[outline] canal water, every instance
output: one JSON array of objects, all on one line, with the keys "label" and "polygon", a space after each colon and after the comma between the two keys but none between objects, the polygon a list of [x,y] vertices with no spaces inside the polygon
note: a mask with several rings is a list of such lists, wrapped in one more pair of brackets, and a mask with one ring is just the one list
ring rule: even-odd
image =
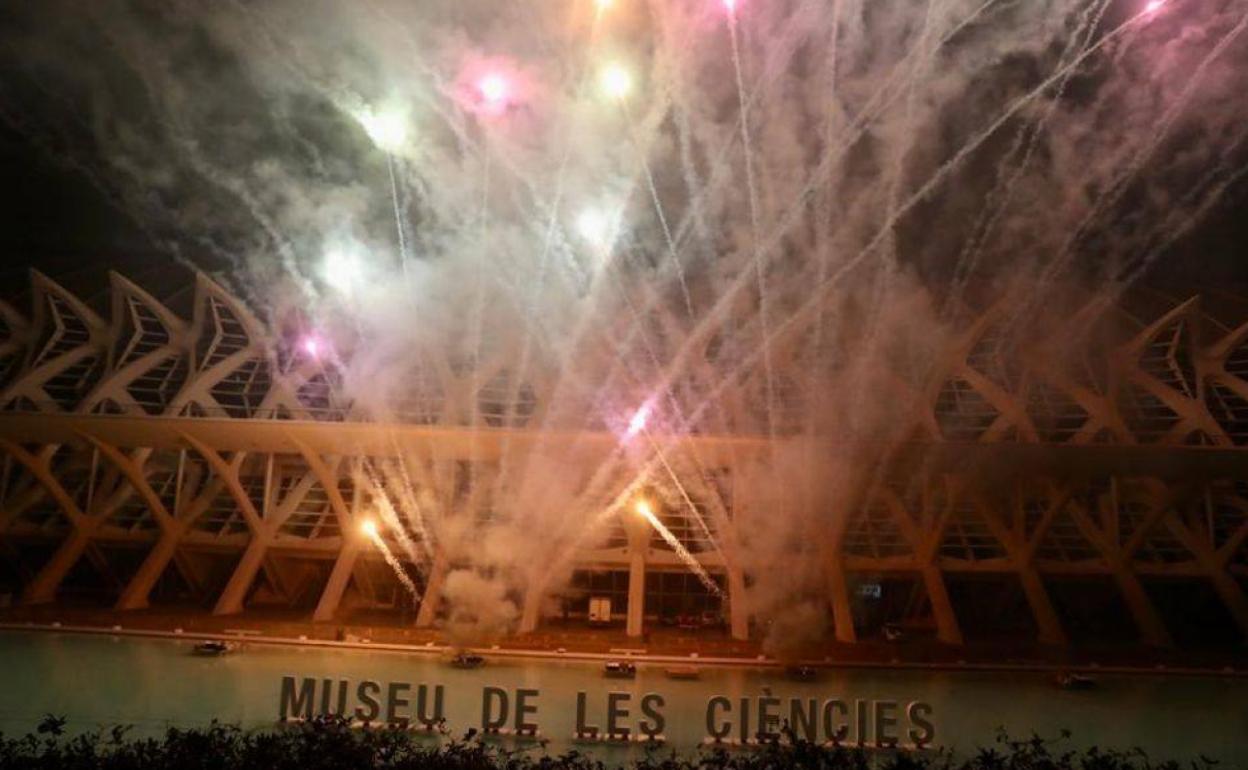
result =
[{"label": "canal water", "polygon": [[[898,720],[884,730],[905,740],[912,729],[921,735],[924,721],[935,731],[935,743],[965,751],[992,743],[999,727],[1015,736],[1073,734],[1071,746],[1141,747],[1155,758],[1215,757],[1232,766],[1248,766],[1248,681],[1233,678],[1148,675],[1100,676],[1095,691],[1075,692],[1055,689],[1048,674],[824,669],[814,682],[789,681],[777,669],[701,666],[698,681],[671,679],[664,671],[670,664],[640,664],[635,680],[603,679],[602,663],[496,658],[476,670],[458,670],[436,654],[249,644],[240,652],[217,659],[192,656],[193,641],[14,631],[0,633],[0,731],[11,737],[33,729],[42,714],[64,715],[77,730],[126,723],[142,734],[158,733],[166,727],[204,725],[214,718],[250,729],[274,726],[281,710],[283,679],[289,677],[287,696],[299,695],[306,679],[315,679],[314,707],[319,711],[325,679],[331,682],[328,704],[336,709],[341,681],[348,711],[369,705],[358,698],[362,685],[384,715],[393,684],[398,713],[415,717],[419,685],[425,684],[430,712],[435,686],[442,685],[445,721],[455,734],[481,725],[485,687],[502,691],[489,696],[495,717],[502,697],[509,701],[508,727],[515,726],[518,694],[529,708],[522,721],[537,724],[552,753],[571,748],[578,717],[578,694],[583,694],[582,722],[606,729],[610,694],[614,692],[619,726],[654,728],[640,706],[646,694],[659,695],[646,704],[661,716],[668,747],[693,750],[711,730],[730,728],[729,738],[739,738],[742,710],[751,714],[750,732],[757,729],[760,703],[787,720],[795,701],[799,711],[813,705],[819,725],[826,710],[832,717],[830,728],[846,727],[852,736],[864,716],[863,732],[871,739],[876,715]],[[714,705],[708,727],[708,700],[724,697]],[[605,755],[618,755],[618,749],[598,748]]]}]

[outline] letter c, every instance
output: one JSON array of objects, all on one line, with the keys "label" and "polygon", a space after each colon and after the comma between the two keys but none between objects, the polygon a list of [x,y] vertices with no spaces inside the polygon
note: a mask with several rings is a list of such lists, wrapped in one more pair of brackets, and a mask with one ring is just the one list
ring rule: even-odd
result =
[{"label": "letter c", "polygon": [[721,709],[727,712],[731,712],[731,702],[727,697],[717,696],[709,699],[706,711],[706,722],[707,734],[714,739],[724,739],[730,732],[732,726],[730,720],[724,719],[717,728],[716,723],[716,710]]}]

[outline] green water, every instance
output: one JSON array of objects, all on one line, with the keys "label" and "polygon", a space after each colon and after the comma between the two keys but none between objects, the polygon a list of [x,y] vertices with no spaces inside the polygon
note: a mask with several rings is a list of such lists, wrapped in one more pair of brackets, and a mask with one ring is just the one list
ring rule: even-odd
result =
[{"label": "green water", "polygon": [[283,676],[347,679],[353,695],[358,680],[377,680],[383,688],[394,681],[445,687],[445,716],[454,732],[481,724],[482,687],[537,689],[535,720],[554,751],[568,748],[575,728],[577,692],[587,693],[587,721],[605,726],[607,692],[631,692],[631,716],[624,722],[637,730],[638,702],[645,693],[661,693],[669,746],[695,747],[706,733],[707,698],[723,694],[739,705],[741,697],[770,694],[780,698],[787,716],[789,697],[845,700],[852,716],[856,700],[899,702],[902,735],[907,727],[905,704],[915,701],[930,703],[937,744],[966,749],[991,743],[999,726],[1016,735],[1055,735],[1063,728],[1073,731],[1076,745],[1139,746],[1155,757],[1187,758],[1202,753],[1236,766],[1248,766],[1248,683],[1241,679],[1150,676],[1101,677],[1095,692],[1066,692],[1055,689],[1045,674],[827,670],[814,682],[789,682],[775,670],[703,667],[699,681],[669,680],[661,665],[640,665],[636,680],[606,680],[598,663],[493,659],[482,669],[466,671],[451,668],[439,657],[427,654],[249,645],[244,651],[222,658],[200,658],[190,655],[191,640],[183,641],[48,633],[0,632],[0,730],[9,735],[30,730],[46,712],[66,716],[77,729],[128,723],[142,733],[158,732],[168,725],[202,725],[214,718],[252,728],[275,724]]}]

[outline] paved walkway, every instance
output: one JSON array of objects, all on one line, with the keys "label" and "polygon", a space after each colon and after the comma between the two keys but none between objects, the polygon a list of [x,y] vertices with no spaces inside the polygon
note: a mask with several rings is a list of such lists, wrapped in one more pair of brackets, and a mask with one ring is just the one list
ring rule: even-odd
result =
[{"label": "paved walkway", "polygon": [[925,638],[895,643],[867,641],[851,645],[823,642],[779,650],[761,640],[737,641],[718,629],[691,630],[656,627],[640,638],[628,638],[621,628],[590,628],[582,624],[552,622],[536,633],[495,638],[456,636],[439,629],[416,629],[392,613],[357,613],[336,623],[312,623],[304,613],[281,611],[249,611],[235,616],[216,616],[202,610],[157,608],[125,612],[86,607],[38,606],[0,609],[0,624],[79,627],[109,630],[118,625],[125,630],[169,633],[179,628],[184,635],[243,635],[295,641],[354,642],[378,645],[471,647],[528,653],[539,651],[572,655],[614,656],[633,655],[735,660],[743,663],[803,661],[827,665],[974,668],[1090,667],[1143,669],[1155,671],[1248,672],[1248,649],[1199,651],[1155,650],[1137,646],[1055,649],[1032,644],[979,642],[953,648]]}]

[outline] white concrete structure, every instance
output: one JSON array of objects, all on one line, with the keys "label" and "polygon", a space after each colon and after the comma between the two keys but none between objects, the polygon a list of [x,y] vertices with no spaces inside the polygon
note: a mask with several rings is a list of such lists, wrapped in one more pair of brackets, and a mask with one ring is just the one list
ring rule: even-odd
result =
[{"label": "white concrete structure", "polygon": [[[159,584],[172,582],[222,615],[262,601],[301,607],[318,622],[340,617],[347,597],[355,607],[392,608],[398,600],[393,575],[359,532],[360,509],[371,484],[352,459],[429,451],[448,463],[488,463],[502,451],[522,452],[538,440],[527,424],[544,410],[547,394],[540,382],[510,383],[503,362],[476,376],[480,391],[464,393],[465,381],[446,360],[432,367],[415,407],[398,422],[381,424],[336,397],[327,369],[292,348],[207,276],[197,277],[193,317],[180,319],[123,276],[112,275],[112,317],[105,320],[45,276],[33,274],[31,316],[0,303],[0,559],[10,564],[24,604],[54,602],[75,569],[88,569],[119,611],[146,607]],[[838,640],[854,641],[864,628],[859,599],[897,575],[913,582],[919,598],[909,614],[930,619],[940,640],[959,645],[965,636],[948,582],[958,576],[995,575],[1017,583],[1041,642],[1064,645],[1069,630],[1047,587],[1056,579],[1096,579],[1113,586],[1145,643],[1168,646],[1172,635],[1144,585],[1148,579],[1176,579],[1212,587],[1242,636],[1248,629],[1248,312],[1231,323],[1191,297],[1138,322],[1108,357],[1088,358],[1080,371],[1049,365],[1064,339],[1004,362],[993,344],[1000,305],[975,318],[941,355],[941,376],[922,388],[896,378],[878,385],[894,391],[908,434],[890,462],[905,465],[909,484],[887,476],[830,520],[818,546],[826,567],[826,602]],[[647,575],[686,575],[678,558],[648,529],[633,522],[613,541],[576,555],[577,570],[621,575],[616,604],[626,606],[626,633],[639,636],[652,621]],[[671,525],[729,597],[724,610],[732,636],[751,633],[745,591],[751,577],[742,565],[729,509],[707,514],[725,547],[703,548],[692,525]],[[721,472],[731,506],[763,505],[734,480],[734,470],[770,441],[745,433],[734,436],[691,435],[677,440]],[[571,436],[589,460],[614,446],[617,436],[590,432]],[[449,559],[435,546],[426,594],[438,597]],[[521,631],[541,625],[545,604],[538,595],[525,597]],[[424,626],[436,622],[438,602],[425,601],[410,621]],[[522,407],[495,408],[499,390]]]}]

